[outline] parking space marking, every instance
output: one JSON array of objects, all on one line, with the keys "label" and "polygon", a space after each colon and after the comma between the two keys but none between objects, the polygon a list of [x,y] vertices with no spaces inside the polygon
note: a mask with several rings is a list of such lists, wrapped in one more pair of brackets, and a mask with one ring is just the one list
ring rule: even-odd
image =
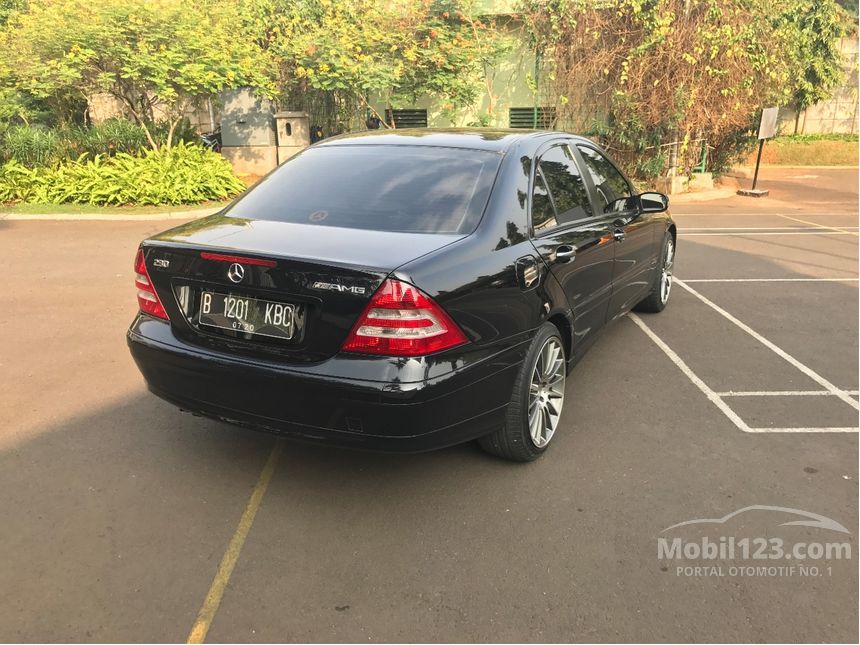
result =
[{"label": "parking space marking", "polygon": [[[718,392],[717,395],[721,397],[754,397],[777,396],[834,396],[834,393],[826,390],[817,390],[813,391],[736,391]],[[850,396],[856,396],[859,392],[856,390],[841,390]]]},{"label": "parking space marking", "polygon": [[686,232],[682,230],[677,234],[686,237],[695,236],[740,236],[744,237],[757,236],[774,236],[829,235],[835,236],[846,235],[858,235],[858,232],[829,230],[822,227],[818,229],[792,232],[787,231],[779,232],[759,232],[755,231],[751,232]]},{"label": "parking space marking", "polygon": [[[858,432],[858,427],[821,427],[773,428],[751,427],[723,400],[724,393],[718,393],[712,389],[699,377],[693,371],[637,314],[630,312],[629,317],[663,352],[681,371],[737,428],[746,433],[835,433]],[[839,390],[839,394],[848,394]],[[853,399],[849,399],[854,403]]]},{"label": "parking space marking", "polygon": [[681,280],[676,278],[675,283],[679,285],[741,329],[764,345],[827,390],[856,409],[860,411],[860,404],[825,378],[792,356],[728,312],[717,305]]},{"label": "parking space marking", "polygon": [[779,214],[780,217],[791,220],[796,222],[814,226],[824,229],[841,232],[842,233],[856,236],[860,235],[857,232],[845,230],[850,227],[836,227],[824,225],[809,221],[793,217],[787,215]]},{"label": "parking space marking", "polygon": [[[716,212],[706,213],[702,212],[680,213],[674,212],[672,217],[710,217],[714,218],[735,217],[753,218],[754,217],[770,217],[774,216],[783,217],[790,217],[777,212],[765,211],[757,212]],[[817,212],[816,215],[825,217],[830,216],[838,217],[845,216],[856,216],[856,210],[852,211],[838,212]],[[801,222],[806,224],[817,225],[813,222]]]},{"label": "parking space marking", "polygon": [[636,313],[630,313],[629,317],[663,352],[700,390],[726,417],[733,422],[736,427],[744,432],[750,432],[750,428],[743,419],[728,406],[722,398],[703,381],[692,370],[656,333],[652,331]]},{"label": "parking space marking", "polygon": [[748,283],[763,282],[765,283],[774,282],[857,282],[859,278],[739,278],[695,279],[686,279],[685,277],[684,282],[689,283]]},{"label": "parking space marking", "polygon": [[[694,231],[730,231],[734,232],[755,231],[798,231],[817,230],[821,228],[820,226],[772,226],[770,227],[683,227],[681,232]],[[846,230],[860,228],[855,226],[839,227]]]},{"label": "parking space marking", "polygon": [[205,639],[222,599],[232,573],[265,494],[283,448],[283,440],[277,439],[263,468],[246,507],[224,554],[206,597],[185,643],[204,643]]},{"label": "parking space marking", "polygon": [[786,428],[749,428],[746,432],[755,433],[858,433],[858,427],[812,427],[800,428],[788,427]]}]

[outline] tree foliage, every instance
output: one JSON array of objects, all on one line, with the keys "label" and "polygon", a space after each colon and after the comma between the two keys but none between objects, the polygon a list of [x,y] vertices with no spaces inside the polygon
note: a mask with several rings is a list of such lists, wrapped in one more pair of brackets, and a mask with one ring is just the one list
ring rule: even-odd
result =
[{"label": "tree foliage", "polygon": [[416,96],[431,95],[442,101],[443,109],[451,110],[472,104],[476,101],[484,79],[485,66],[492,64],[507,46],[493,25],[478,18],[470,0],[244,0],[242,11],[246,32],[278,61],[281,85],[284,91],[311,89],[338,93],[353,97],[365,108],[371,109],[372,99],[379,98],[389,107],[403,101],[413,102]]},{"label": "tree foliage", "polygon": [[250,41],[235,37],[235,24],[238,20],[235,3],[212,0],[192,3],[174,0],[30,0],[28,10],[11,13],[6,30],[0,39],[0,69],[5,65],[16,89],[37,98],[51,101],[58,110],[71,99],[85,99],[98,92],[107,92],[120,100],[145,130],[150,146],[158,148],[148,125],[163,117],[171,124],[166,146],[172,144],[172,133],[188,109],[201,100],[226,88],[248,85],[268,94],[273,93],[274,69],[266,55]]},{"label": "tree foliage", "polygon": [[799,111],[830,97],[832,91],[841,81],[844,73],[839,47],[839,38],[848,32],[849,16],[836,2],[815,0],[790,0],[777,15],[777,28],[784,32],[789,58],[792,64],[792,100]]},{"label": "tree foliage", "polygon": [[639,175],[655,175],[665,167],[668,142],[681,141],[679,167],[689,169],[701,157],[700,139],[706,139],[717,155],[717,163],[727,163],[750,140],[745,134],[764,105],[787,105],[800,95],[814,101],[824,97],[838,79],[836,72],[841,62],[833,41],[834,12],[840,11],[833,0],[791,0],[776,4],[763,0],[523,0],[522,11],[535,45],[551,72],[550,83],[545,84],[565,126],[595,134]]}]

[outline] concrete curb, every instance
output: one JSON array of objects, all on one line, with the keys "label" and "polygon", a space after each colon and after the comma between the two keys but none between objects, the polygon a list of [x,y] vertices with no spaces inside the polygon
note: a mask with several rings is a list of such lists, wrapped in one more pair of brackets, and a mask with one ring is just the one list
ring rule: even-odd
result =
[{"label": "concrete curb", "polygon": [[709,190],[681,193],[669,196],[670,209],[673,204],[683,204],[695,202],[701,202],[717,200],[729,198],[736,194],[736,188],[726,187],[722,187]]},{"label": "concrete curb", "polygon": [[735,195],[737,190],[740,186],[738,178],[730,175],[725,175],[716,180],[716,185],[713,189],[698,190],[670,195],[670,207],[673,203],[680,204],[717,200],[729,198]]},{"label": "concrete curb", "polygon": [[0,212],[0,221],[127,221],[163,221],[193,219],[199,219],[218,212],[224,208],[220,206],[211,208],[205,208],[183,211],[171,211],[139,214],[103,213],[54,213],[36,214],[8,212]]}]

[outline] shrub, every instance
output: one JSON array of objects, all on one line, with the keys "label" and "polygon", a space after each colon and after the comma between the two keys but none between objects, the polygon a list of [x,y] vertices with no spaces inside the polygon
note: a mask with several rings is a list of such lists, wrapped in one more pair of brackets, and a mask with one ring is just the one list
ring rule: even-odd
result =
[{"label": "shrub", "polygon": [[54,166],[41,166],[30,168],[15,159],[0,166],[0,202],[20,201],[29,203],[113,205],[134,204],[139,205],[186,204],[232,197],[245,189],[245,185],[234,175],[228,162],[219,155],[196,145],[189,145],[182,142],[170,149],[159,151],[148,150],[139,157],[120,152],[112,157],[98,155],[91,159],[84,155],[75,160],[63,162]]},{"label": "shrub", "polygon": [[[181,141],[188,143],[199,142],[199,135],[186,117],[179,122],[173,134],[172,141],[174,145]],[[161,121],[157,123],[149,125],[149,129],[155,141],[161,147],[166,145],[170,126],[170,123],[166,121]],[[142,133],[142,128],[134,126],[139,128]]]},{"label": "shrub", "polygon": [[2,134],[0,138],[0,161],[14,160],[25,166],[32,167],[54,163],[65,156],[62,150],[62,141],[57,131],[28,126],[10,126]]},{"label": "shrub", "polygon": [[144,131],[136,124],[125,119],[113,118],[89,127],[72,127],[62,133],[67,145],[66,157],[74,159],[87,152],[92,158],[99,154],[112,155],[121,152],[136,155],[142,150],[148,148],[148,144]]},{"label": "shrub", "polygon": [[[0,162],[15,160],[28,167],[51,165],[67,160],[76,160],[84,153],[93,158],[97,155],[112,156],[120,152],[137,156],[150,147],[143,128],[131,121],[120,118],[113,118],[92,126],[68,126],[55,129],[20,125],[9,127],[0,133]],[[177,127],[173,137],[174,143],[181,141],[188,143],[194,142],[199,138],[187,119]],[[163,146],[167,140],[169,124],[161,123],[148,126],[158,145]]]}]

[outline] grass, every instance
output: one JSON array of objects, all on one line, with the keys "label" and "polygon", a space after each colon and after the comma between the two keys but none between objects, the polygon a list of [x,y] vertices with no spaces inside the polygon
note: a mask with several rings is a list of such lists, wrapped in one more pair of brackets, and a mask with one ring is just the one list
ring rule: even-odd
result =
[{"label": "grass", "polygon": [[203,203],[178,206],[174,205],[154,206],[97,206],[85,204],[26,204],[22,203],[10,204],[0,204],[0,213],[9,213],[37,215],[42,214],[107,214],[126,215],[131,216],[186,211],[192,211],[200,209],[208,209],[226,206],[229,201],[213,201]]},{"label": "grass", "polygon": [[[786,137],[778,137],[765,143],[762,154],[762,163],[769,165],[798,166],[858,166],[858,135],[798,135]],[[755,165],[757,146],[745,161],[746,165]]]},{"label": "grass", "polygon": [[857,143],[860,138],[857,134],[823,133],[817,134],[806,134],[788,135],[780,136],[773,141],[783,143],[807,143],[817,141],[844,141]]}]

